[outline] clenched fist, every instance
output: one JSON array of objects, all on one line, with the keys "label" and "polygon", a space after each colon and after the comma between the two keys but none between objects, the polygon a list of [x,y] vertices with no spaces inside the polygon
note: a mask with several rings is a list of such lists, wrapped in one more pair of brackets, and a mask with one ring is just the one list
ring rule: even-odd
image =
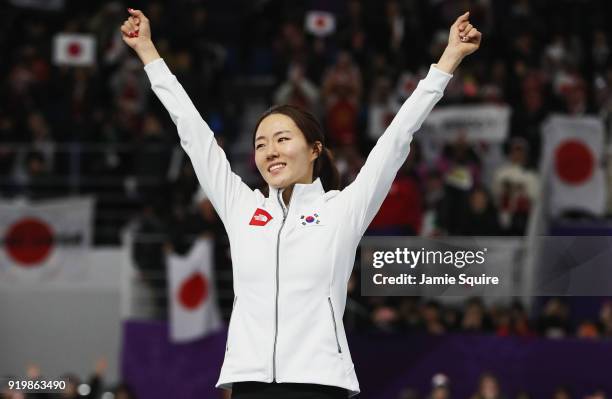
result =
[{"label": "clenched fist", "polygon": [[151,41],[151,34],[149,21],[141,11],[128,8],[130,15],[121,27],[122,37],[125,43],[129,46],[134,49]]},{"label": "clenched fist", "polygon": [[128,11],[130,15],[121,27],[122,37],[123,41],[136,52],[145,65],[146,64],[158,58],[160,58],[151,39],[151,31],[148,18],[139,10],[128,8]]},{"label": "clenched fist", "polygon": [[469,12],[467,12],[457,18],[450,29],[448,43],[446,48],[440,59],[436,65],[436,67],[445,72],[452,74],[464,58],[477,50],[480,46],[482,35],[469,21]]},{"label": "clenched fist", "polygon": [[454,50],[463,57],[471,54],[479,48],[481,41],[482,35],[469,21],[469,11],[458,17],[450,29],[448,44],[448,47]]}]

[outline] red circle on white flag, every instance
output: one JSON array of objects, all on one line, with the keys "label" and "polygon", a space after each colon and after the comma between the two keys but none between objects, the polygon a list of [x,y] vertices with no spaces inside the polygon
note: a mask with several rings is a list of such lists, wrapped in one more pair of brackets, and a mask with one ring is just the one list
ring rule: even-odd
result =
[{"label": "red circle on white flag", "polygon": [[574,139],[570,139],[563,142],[558,146],[555,152],[555,169],[558,176],[564,183],[574,185],[581,184],[590,179],[594,171],[595,165],[595,158],[590,148],[582,142]]},{"label": "red circle on white flag", "polygon": [[48,257],[53,245],[53,233],[49,225],[41,220],[33,218],[25,218],[16,222],[8,228],[4,241],[8,255],[18,264],[28,267],[33,267],[38,266]]},{"label": "red circle on white flag", "polygon": [[205,302],[208,296],[208,282],[205,276],[199,272],[195,272],[183,281],[179,289],[178,294],[179,303],[188,310],[192,310],[200,306],[204,302]]},{"label": "red circle on white flag", "polygon": [[74,42],[69,44],[67,48],[68,54],[75,57],[80,55],[82,51],[82,47],[80,43]]}]

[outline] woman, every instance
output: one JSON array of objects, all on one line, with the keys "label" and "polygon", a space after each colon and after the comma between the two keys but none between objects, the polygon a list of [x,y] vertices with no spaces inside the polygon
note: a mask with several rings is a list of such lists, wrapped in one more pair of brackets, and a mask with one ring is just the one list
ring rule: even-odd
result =
[{"label": "woman", "polygon": [[440,98],[455,69],[463,58],[479,47],[481,35],[468,21],[469,12],[463,15],[451,26],[447,50],[403,106],[375,146],[354,182],[341,191],[335,190],[334,168],[320,125],[310,114],[290,106],[274,107],[262,116],[255,129],[254,141],[256,166],[269,186],[267,196],[258,190],[253,191],[232,171],[223,151],[217,145],[212,132],[157,52],[152,42],[149,21],[141,11],[129,9],[130,16],[121,27],[124,43],[133,48],[144,64],[153,90],[168,111],[177,128],[182,146],[189,156],[200,183],[224,223],[231,243],[235,296],[224,361],[217,387],[233,390],[233,398],[347,398],[360,393],[342,322],[347,288],[359,240],[387,194],[397,171],[407,157],[412,136]]}]

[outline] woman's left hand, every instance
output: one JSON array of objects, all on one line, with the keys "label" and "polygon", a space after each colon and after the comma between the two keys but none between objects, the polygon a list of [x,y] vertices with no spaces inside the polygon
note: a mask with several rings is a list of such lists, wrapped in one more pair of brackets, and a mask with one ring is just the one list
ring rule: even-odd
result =
[{"label": "woman's left hand", "polygon": [[450,29],[449,38],[447,48],[462,57],[469,55],[475,52],[480,46],[482,35],[469,21],[469,11],[457,18],[457,19]]},{"label": "woman's left hand", "polygon": [[469,21],[469,12],[467,12],[457,18],[457,19],[450,28],[448,44],[436,66],[438,68],[445,72],[452,74],[457,67],[466,56],[475,52],[480,46],[482,35]]}]

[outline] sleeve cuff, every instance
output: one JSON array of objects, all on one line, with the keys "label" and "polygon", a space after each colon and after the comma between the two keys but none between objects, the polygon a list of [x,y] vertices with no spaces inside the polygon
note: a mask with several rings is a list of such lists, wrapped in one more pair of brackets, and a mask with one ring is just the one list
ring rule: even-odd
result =
[{"label": "sleeve cuff", "polygon": [[152,84],[161,80],[165,77],[173,75],[172,74],[165,62],[162,58],[159,58],[150,62],[144,66],[144,69],[148,76],[148,77]]},{"label": "sleeve cuff", "polygon": [[439,89],[443,91],[446,87],[451,79],[452,79],[453,75],[445,72],[439,69],[433,64],[432,64],[426,77],[424,80],[427,82],[428,86]]}]

